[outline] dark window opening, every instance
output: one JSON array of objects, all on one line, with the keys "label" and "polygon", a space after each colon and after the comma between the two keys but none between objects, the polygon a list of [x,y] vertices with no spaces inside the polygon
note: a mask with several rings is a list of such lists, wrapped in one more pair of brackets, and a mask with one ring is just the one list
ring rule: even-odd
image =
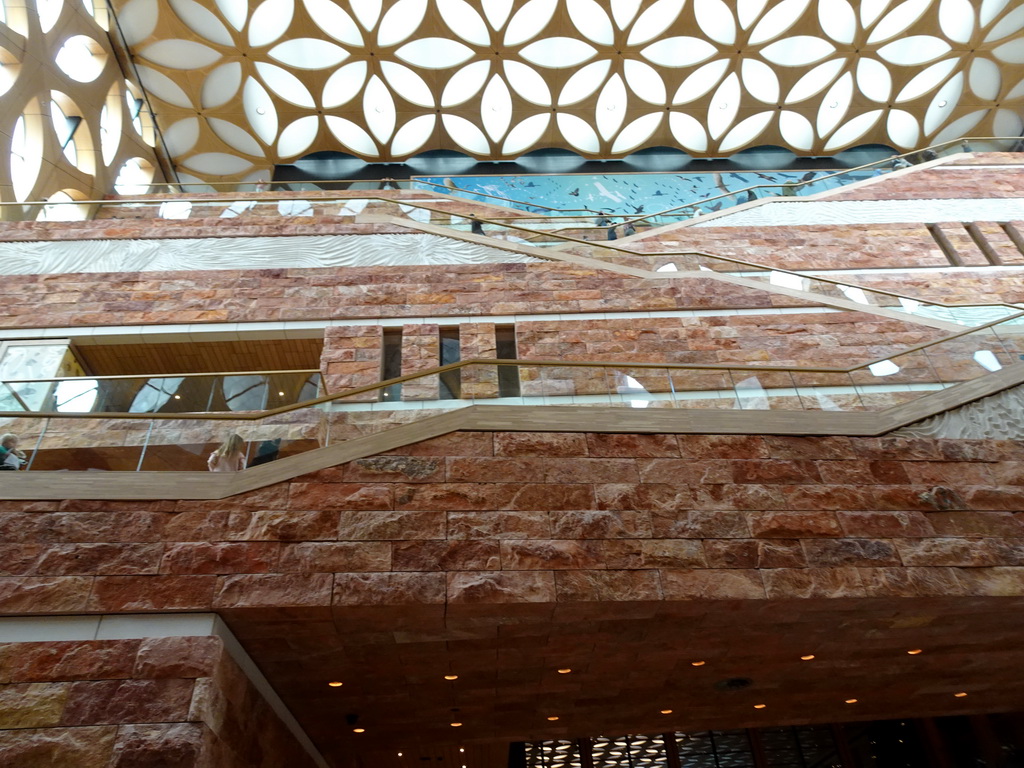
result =
[{"label": "dark window opening", "polygon": [[[496,358],[501,359],[517,359],[517,349],[514,326],[496,326],[495,330],[496,344]],[[521,393],[518,366],[504,365],[498,367],[498,374],[499,396],[504,397],[518,397]]]},{"label": "dark window opening", "polygon": [[[439,364],[443,366],[461,361],[460,331],[457,327],[439,329]],[[461,395],[461,370],[454,370],[443,373],[439,376],[439,399],[459,399]]]},{"label": "dark window opening", "polygon": [[[393,329],[384,329],[382,336],[382,362],[381,379],[386,380],[400,377],[402,373],[402,331],[400,327]],[[382,389],[380,397],[381,401],[400,401],[402,396],[402,386],[399,382]]]}]

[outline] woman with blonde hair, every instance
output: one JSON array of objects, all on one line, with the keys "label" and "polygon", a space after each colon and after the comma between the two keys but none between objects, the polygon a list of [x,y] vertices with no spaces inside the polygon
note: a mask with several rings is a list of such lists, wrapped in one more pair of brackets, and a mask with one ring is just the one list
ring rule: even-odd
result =
[{"label": "woman with blonde hair", "polygon": [[245,468],[244,441],[238,434],[231,434],[225,442],[211,454],[208,460],[208,467],[211,472],[230,472],[239,471]]}]

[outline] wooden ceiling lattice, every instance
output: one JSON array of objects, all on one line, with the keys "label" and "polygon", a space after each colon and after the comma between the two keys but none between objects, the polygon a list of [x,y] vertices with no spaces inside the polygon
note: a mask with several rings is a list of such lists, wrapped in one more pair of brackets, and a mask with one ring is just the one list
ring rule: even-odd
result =
[{"label": "wooden ceiling lattice", "polygon": [[370,161],[400,161],[427,150],[450,149],[481,159],[513,158],[540,148],[563,147],[590,158],[619,157],[647,147],[674,146],[696,156],[723,156],[754,146],[778,145],[802,154],[830,154],[850,146],[877,142],[906,150],[968,135],[1019,135],[1024,104],[1024,9],[1019,0],[736,0],[480,0],[216,0],[116,0],[117,17],[159,115],[157,120],[184,180],[265,178],[270,168],[316,151],[336,150]]}]

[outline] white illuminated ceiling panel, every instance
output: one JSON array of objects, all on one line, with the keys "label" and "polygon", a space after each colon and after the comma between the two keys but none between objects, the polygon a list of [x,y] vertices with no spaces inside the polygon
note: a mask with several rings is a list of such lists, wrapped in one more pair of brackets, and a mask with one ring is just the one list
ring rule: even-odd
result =
[{"label": "white illuminated ceiling panel", "polygon": [[[876,143],[907,149],[966,134],[993,135],[1020,128],[1024,102],[1024,5],[1016,0],[469,0],[115,0],[114,5],[164,130],[170,130],[175,162],[208,179],[262,171],[308,152],[334,149],[369,161],[400,161],[425,150],[449,149],[493,160],[548,147],[564,147],[589,157],[616,157],[650,146],[676,146],[694,155],[719,156],[757,145],[777,145],[807,154],[832,153],[857,144]],[[48,3],[45,10],[53,16],[60,3]]]}]

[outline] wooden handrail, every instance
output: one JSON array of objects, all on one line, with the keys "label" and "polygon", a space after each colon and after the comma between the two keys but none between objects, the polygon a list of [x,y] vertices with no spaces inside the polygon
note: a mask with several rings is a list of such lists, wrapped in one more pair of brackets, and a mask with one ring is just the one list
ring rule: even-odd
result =
[{"label": "wooden handrail", "polygon": [[647,363],[591,361],[562,361],[538,360],[473,358],[381,381],[298,403],[258,412],[174,413],[120,413],[116,412],[84,413],[38,411],[22,412],[0,412],[0,417],[81,419],[88,418],[154,420],[230,421],[253,421],[285,413],[338,401],[423,378],[478,365],[492,366],[623,369],[768,372],[796,374],[808,373],[850,374],[881,362],[919,351],[967,336],[1024,316],[1023,312],[941,338],[909,347],[898,352],[845,368],[831,367],[809,367],[708,364]]}]

